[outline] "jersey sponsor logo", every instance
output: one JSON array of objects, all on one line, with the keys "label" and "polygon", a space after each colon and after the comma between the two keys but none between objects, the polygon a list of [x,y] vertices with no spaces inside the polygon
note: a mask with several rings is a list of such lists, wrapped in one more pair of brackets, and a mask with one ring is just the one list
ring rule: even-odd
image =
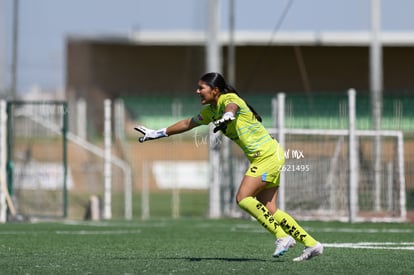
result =
[{"label": "jersey sponsor logo", "polygon": [[256,173],[256,172],[258,168],[257,166],[254,166],[250,168],[250,170],[252,173]]}]

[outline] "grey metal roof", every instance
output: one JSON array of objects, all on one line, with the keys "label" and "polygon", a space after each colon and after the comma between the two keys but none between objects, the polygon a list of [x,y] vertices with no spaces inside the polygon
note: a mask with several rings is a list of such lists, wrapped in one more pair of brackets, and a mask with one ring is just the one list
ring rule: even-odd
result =
[{"label": "grey metal roof", "polygon": [[[258,46],[273,45],[310,45],[333,46],[369,46],[371,37],[371,32],[287,32],[279,32],[274,34],[271,32],[249,31],[239,31],[235,33],[235,44],[239,46],[246,45]],[[96,42],[149,45],[205,45],[206,33],[199,31],[146,31],[144,32],[132,32],[128,34],[111,34],[99,35],[95,34],[91,35],[69,35],[69,40],[83,40]],[[383,32],[378,36],[383,46],[414,46],[414,32]],[[229,42],[229,34],[221,31],[219,40],[222,45],[227,45]]]}]

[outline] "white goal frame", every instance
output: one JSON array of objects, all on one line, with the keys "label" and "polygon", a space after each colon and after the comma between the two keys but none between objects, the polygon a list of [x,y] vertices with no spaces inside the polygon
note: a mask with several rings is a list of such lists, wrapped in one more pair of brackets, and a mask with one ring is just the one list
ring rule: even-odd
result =
[{"label": "white goal frame", "polygon": [[[355,111],[355,98],[356,94],[355,90],[351,89],[348,91],[349,107],[349,129],[339,129],[335,130],[323,129],[290,129],[284,127],[284,117],[285,95],[281,92],[277,97],[273,103],[273,108],[277,110],[276,118],[275,128],[268,129],[271,134],[277,135],[279,143],[285,149],[285,138],[286,134],[295,135],[329,136],[348,137],[349,141],[349,168],[348,217],[338,217],[339,220],[345,220],[350,222],[373,221],[395,221],[399,222],[406,221],[407,212],[406,209],[406,193],[405,182],[404,159],[404,149],[403,133],[400,131],[392,131],[382,130],[378,131],[372,130],[355,130],[355,123],[356,118]],[[363,217],[358,214],[359,209],[358,194],[359,181],[358,180],[358,146],[357,137],[375,137],[377,136],[382,137],[393,137],[397,139],[397,160],[399,191],[399,199],[398,203],[400,207],[399,216],[393,217]],[[279,194],[279,207],[286,210],[285,193],[285,178],[282,172]],[[303,219],[309,218],[312,219],[312,217],[299,217]]]},{"label": "white goal frame", "polygon": [[[406,203],[405,180],[403,146],[404,148],[403,137],[401,131],[383,131],[363,130],[355,131],[355,137],[372,137],[376,136],[387,137],[395,137],[397,140],[398,169],[399,193],[400,216],[395,217],[385,217],[365,218],[358,215],[359,205],[357,192],[359,185],[357,174],[358,167],[354,165],[358,163],[357,154],[355,154],[355,158],[350,158],[349,161],[350,168],[349,181],[349,191],[348,195],[349,207],[348,211],[349,213],[348,217],[342,217],[338,216],[338,220],[353,222],[374,221],[391,221],[401,222],[406,221],[407,212],[406,211]],[[284,129],[284,134],[297,135],[326,136],[349,137],[350,131],[348,130],[334,130],[312,129]],[[285,178],[282,172],[281,177],[280,186],[279,207],[282,209],[286,209],[285,195]],[[278,135],[279,133],[278,129],[272,128],[268,131],[272,134]],[[301,219],[311,219],[315,217],[300,216]],[[359,151],[356,146],[353,150]],[[285,144],[281,144],[282,148]]]}]

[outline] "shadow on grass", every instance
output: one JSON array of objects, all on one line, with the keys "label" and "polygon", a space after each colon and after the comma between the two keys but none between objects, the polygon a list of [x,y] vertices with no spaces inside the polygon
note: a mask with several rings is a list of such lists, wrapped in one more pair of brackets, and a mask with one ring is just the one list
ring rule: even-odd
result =
[{"label": "shadow on grass", "polygon": [[266,262],[271,260],[258,259],[254,258],[235,258],[215,257],[169,257],[167,258],[163,258],[161,259],[172,260],[187,260],[191,262],[206,261],[218,261],[237,262]]},{"label": "shadow on grass", "polygon": [[114,259],[121,260],[135,260],[139,259],[144,260],[183,260],[191,262],[212,261],[236,262],[284,262],[285,260],[286,259],[276,258],[267,259],[251,258],[245,258],[223,257],[137,257],[139,258],[133,257],[117,257]]}]

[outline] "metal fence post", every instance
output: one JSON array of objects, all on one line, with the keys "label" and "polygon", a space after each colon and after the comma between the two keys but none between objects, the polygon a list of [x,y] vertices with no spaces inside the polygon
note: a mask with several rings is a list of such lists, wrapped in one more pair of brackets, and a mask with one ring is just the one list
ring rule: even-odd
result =
[{"label": "metal fence post", "polygon": [[[284,150],[285,148],[285,98],[285,94],[280,92],[277,96],[277,117],[278,121],[277,125],[278,133],[278,139],[279,143]],[[282,173],[281,171],[280,176],[279,198],[278,200],[280,209],[286,209],[285,196],[285,177],[283,171]]]},{"label": "metal fence post", "polygon": [[349,199],[348,197],[349,205],[349,222],[355,222],[356,220],[358,209],[358,152],[356,136],[356,91],[353,89],[348,90],[349,114]]}]

